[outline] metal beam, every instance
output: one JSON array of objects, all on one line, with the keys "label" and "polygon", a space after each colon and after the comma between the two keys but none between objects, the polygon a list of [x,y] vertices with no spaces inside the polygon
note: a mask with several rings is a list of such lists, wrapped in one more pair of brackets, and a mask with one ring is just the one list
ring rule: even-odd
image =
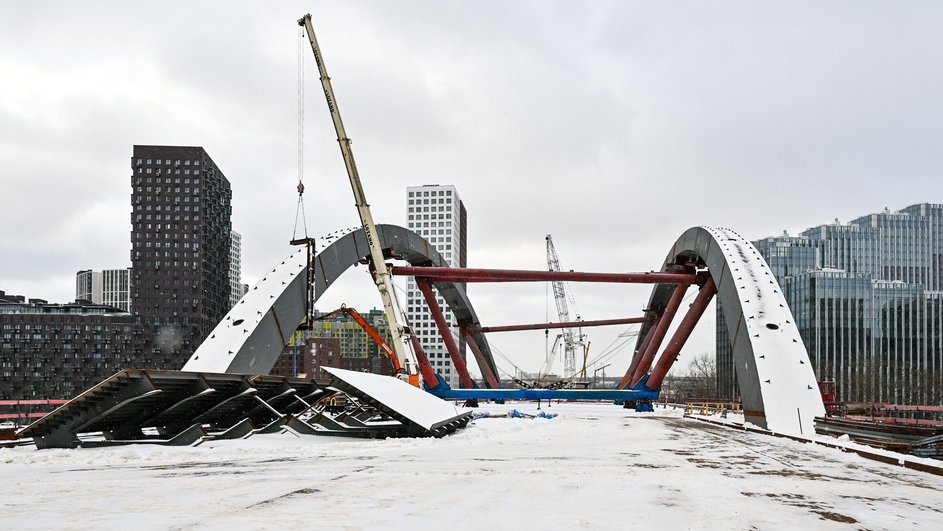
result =
[{"label": "metal beam", "polygon": [[[439,385],[438,379],[435,372],[428,359],[414,330],[410,335],[410,339],[414,353],[417,359],[418,367],[421,377],[426,383],[427,387],[433,388]],[[407,320],[407,326],[411,326]]]},{"label": "metal beam", "polygon": [[[490,367],[487,363],[476,342],[472,339],[466,342],[466,343],[472,351],[484,379],[488,387],[492,389],[498,389],[500,386]],[[463,331],[463,337],[471,333],[468,331]]]},{"label": "metal beam", "polygon": [[441,390],[430,390],[431,394],[446,400],[479,399],[504,400],[575,400],[610,401],[622,402],[628,400],[654,400],[658,399],[658,393],[650,390],[584,389],[443,389]]},{"label": "metal beam", "polygon": [[417,283],[423,295],[435,322],[441,336],[446,346],[453,364],[459,374],[461,387],[468,388],[473,387],[473,383],[468,371],[466,363],[461,357],[459,349],[455,341],[448,324],[432,290],[430,283],[423,279],[417,279]]},{"label": "metal beam", "polygon": [[531,330],[588,327],[627,324],[638,324],[651,321],[652,319],[648,317],[633,317],[631,318],[612,319],[606,320],[575,321],[560,323],[543,323],[484,327],[480,327],[479,330],[486,333]]},{"label": "metal beam", "polygon": [[717,291],[712,277],[708,279],[691,305],[652,371],[645,385],[650,389],[658,390],[666,374],[676,360],[681,350]]},{"label": "metal beam", "polygon": [[646,349],[645,353],[636,369],[632,379],[631,386],[635,387],[637,384],[647,372],[654,358],[658,351],[670,325],[680,305],[688,286],[679,284],[674,289],[666,307],[661,317],[658,321],[654,334]]},{"label": "metal beam", "polygon": [[668,284],[690,285],[696,283],[696,276],[692,273],[674,273],[654,272],[632,273],[587,273],[583,272],[480,269],[435,267],[395,266],[390,269],[394,275],[423,277],[432,282],[450,281],[455,282],[535,282],[558,281],[616,283]]},{"label": "metal beam", "polygon": [[657,327],[657,324],[660,318],[660,315],[653,319],[653,325],[649,327],[649,329],[638,349],[634,354],[629,366],[627,370],[617,387],[619,389],[623,389],[630,383],[639,364],[644,355]]}]

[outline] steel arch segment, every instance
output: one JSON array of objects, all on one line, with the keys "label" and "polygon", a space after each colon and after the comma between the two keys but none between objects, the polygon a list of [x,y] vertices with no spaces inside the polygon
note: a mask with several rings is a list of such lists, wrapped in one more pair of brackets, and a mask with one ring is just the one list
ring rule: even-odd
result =
[{"label": "steel arch segment", "polygon": [[[360,229],[345,235],[317,254],[315,260],[315,301],[348,269],[358,263],[370,254],[363,231]],[[449,267],[447,262],[428,241],[411,230],[395,225],[379,224],[377,228],[382,248],[392,257],[406,261],[412,266],[429,267]],[[438,282],[433,285],[443,298],[462,328],[478,329],[481,325],[476,313],[463,287],[459,283],[445,282]],[[475,341],[494,375],[498,378],[498,373],[491,350],[483,333],[477,332],[469,335],[470,340]]]},{"label": "steel arch segment", "polygon": [[[306,281],[308,269],[306,248],[296,249],[263,277],[227,314],[185,364],[182,370],[202,372],[268,374],[281,354],[285,341],[302,321],[305,315]],[[314,261],[315,273],[315,301],[347,270],[370,255],[362,229],[345,235],[317,254]],[[416,266],[448,266],[443,257],[421,236],[403,227],[382,224],[377,226],[380,241],[385,253]],[[463,288],[455,283],[435,283],[436,288],[441,294],[462,327],[480,329],[480,322]],[[497,376],[493,355],[483,334],[479,332],[468,336],[476,343],[493,373]]]},{"label": "steel arch segment", "polygon": [[[825,415],[824,407],[807,351],[781,289],[765,261],[752,244],[734,231],[726,228],[694,227],[682,234],[671,248],[661,269],[667,271],[681,263],[693,263],[707,268],[717,288],[717,299],[721,301],[733,347],[733,355],[746,421],[777,432],[796,434],[814,434],[814,417]],[[653,315],[666,305],[671,290],[665,286],[655,286],[646,311]],[[646,322],[640,331],[637,348],[652,324]]]}]

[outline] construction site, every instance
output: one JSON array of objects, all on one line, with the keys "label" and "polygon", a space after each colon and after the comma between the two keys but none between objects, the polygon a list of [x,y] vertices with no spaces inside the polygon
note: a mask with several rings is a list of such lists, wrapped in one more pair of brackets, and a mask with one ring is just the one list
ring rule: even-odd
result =
[{"label": "construction site", "polygon": [[[4,402],[4,419],[14,424],[0,432],[0,464],[19,500],[49,499],[48,492],[74,491],[74,496],[42,502],[49,513],[70,514],[80,527],[111,527],[148,513],[149,527],[298,526],[297,515],[315,518],[309,525],[388,527],[388,507],[421,528],[456,522],[455,527],[598,527],[593,515],[619,512],[629,491],[638,517],[673,527],[793,527],[934,528],[943,520],[937,499],[943,486],[943,407],[837,402],[833,383],[818,380],[781,286],[754,245],[731,227],[687,227],[647,271],[575,271],[564,268],[552,234],[545,236],[546,270],[455,267],[418,231],[372,218],[369,179],[361,179],[341,113],[342,94],[335,94],[311,15],[297,20],[308,59],[314,62],[361,225],[321,245],[304,224],[305,182],[299,162],[295,232],[271,268],[219,322],[180,370],[127,368],[69,400]],[[719,300],[732,347],[740,399],[692,395],[671,372],[706,310]],[[555,310],[547,322],[494,323],[476,311],[468,285],[547,284]],[[642,312],[583,320],[573,285],[642,285],[651,292]],[[344,275],[369,275],[381,310],[370,313],[344,305],[330,312],[315,311],[321,297]],[[300,340],[303,331],[350,319],[370,339],[360,364],[341,366],[336,341]],[[540,367],[523,367],[488,343],[496,334],[544,330],[544,361]],[[435,326],[420,333],[392,283],[396,279],[416,287]],[[613,349],[592,344],[593,329],[632,326],[619,339],[632,354],[624,367],[609,360]],[[441,341],[456,380],[451,383],[424,345],[424,332]],[[21,524],[34,516],[35,504],[4,498],[4,514]],[[737,518],[722,524],[713,519],[717,504],[738,506]],[[538,516],[512,508],[525,501],[545,507]],[[106,499],[129,510],[88,510]]]}]

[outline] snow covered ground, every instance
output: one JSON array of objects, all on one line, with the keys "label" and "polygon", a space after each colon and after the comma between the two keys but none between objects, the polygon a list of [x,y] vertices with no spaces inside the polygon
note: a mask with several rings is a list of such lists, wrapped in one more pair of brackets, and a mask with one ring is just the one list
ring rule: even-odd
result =
[{"label": "snow covered ground", "polygon": [[[560,414],[556,419],[480,419],[454,435],[441,439],[355,440],[285,434],[253,436],[244,440],[211,442],[192,448],[141,446],[69,450],[0,449],[0,521],[4,528],[88,528],[489,529],[621,529],[637,527],[666,529],[943,529],[943,477],[907,470],[823,447],[729,429],[683,418],[679,409],[640,415],[613,405],[554,404],[549,410]],[[514,404],[521,411],[536,412],[535,404]],[[501,411],[504,406],[488,406],[481,410]]]}]

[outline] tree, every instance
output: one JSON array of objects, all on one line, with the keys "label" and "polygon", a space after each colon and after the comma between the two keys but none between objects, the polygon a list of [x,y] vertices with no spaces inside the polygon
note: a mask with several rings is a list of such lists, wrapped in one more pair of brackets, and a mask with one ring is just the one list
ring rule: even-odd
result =
[{"label": "tree", "polygon": [[715,356],[707,352],[702,352],[693,359],[689,365],[688,370],[686,375],[689,379],[690,391],[694,397],[717,397],[717,369]]}]

